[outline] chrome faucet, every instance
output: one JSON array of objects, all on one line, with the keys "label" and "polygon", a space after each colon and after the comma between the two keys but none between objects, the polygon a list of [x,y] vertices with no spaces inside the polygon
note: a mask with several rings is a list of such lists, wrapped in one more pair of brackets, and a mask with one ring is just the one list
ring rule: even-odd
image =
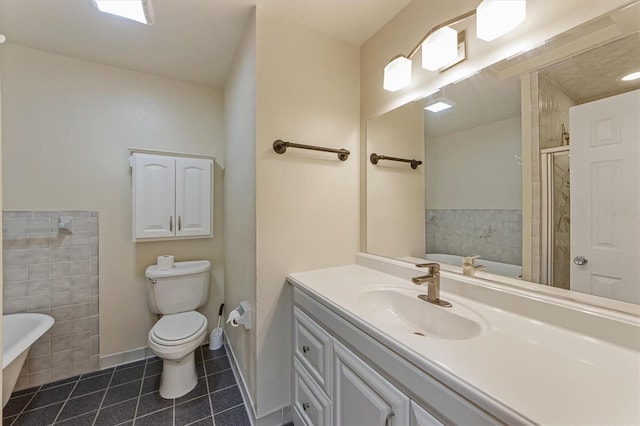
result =
[{"label": "chrome faucet", "polygon": [[422,264],[416,264],[415,267],[427,268],[427,274],[421,276],[413,277],[412,282],[417,285],[427,283],[427,294],[417,296],[421,299],[434,304],[445,307],[452,307],[451,303],[439,298],[440,294],[440,265],[437,263],[424,263]]},{"label": "chrome faucet", "polygon": [[463,264],[462,266],[464,275],[474,276],[475,272],[481,270],[486,269],[486,266],[482,265],[475,265],[475,260],[481,257],[479,255],[475,255],[471,256],[463,257]]}]

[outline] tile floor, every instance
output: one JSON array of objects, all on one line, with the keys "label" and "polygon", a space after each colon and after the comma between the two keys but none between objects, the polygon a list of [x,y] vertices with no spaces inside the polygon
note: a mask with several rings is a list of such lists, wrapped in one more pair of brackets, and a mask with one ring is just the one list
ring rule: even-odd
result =
[{"label": "tile floor", "polygon": [[236,426],[251,425],[224,347],[211,352],[206,345],[196,350],[196,365],[199,377],[196,387],[188,394],[178,399],[168,400],[161,398],[158,391],[163,360],[153,358],[87,374],[25,390],[15,392],[3,410],[3,426],[43,425],[76,425],[80,426],[117,425],[166,425],[170,426],[195,425]]}]

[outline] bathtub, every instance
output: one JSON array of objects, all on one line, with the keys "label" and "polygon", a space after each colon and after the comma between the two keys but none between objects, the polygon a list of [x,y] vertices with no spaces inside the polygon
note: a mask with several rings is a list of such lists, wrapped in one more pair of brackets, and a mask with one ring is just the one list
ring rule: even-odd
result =
[{"label": "bathtub", "polygon": [[[479,258],[474,262],[478,265],[482,265],[486,266],[485,272],[498,275],[515,278],[520,278],[522,271],[522,267],[519,265],[509,264],[492,261]],[[448,264],[462,267],[463,258],[462,256],[447,254],[426,254],[425,259],[435,262]]]},{"label": "bathtub", "polygon": [[48,315],[35,313],[21,313],[15,314],[3,315],[2,330],[3,376],[2,374],[3,394],[2,406],[4,407],[9,399],[18,378],[19,374],[26,359],[30,348],[36,341],[50,329],[54,323],[54,319]]}]

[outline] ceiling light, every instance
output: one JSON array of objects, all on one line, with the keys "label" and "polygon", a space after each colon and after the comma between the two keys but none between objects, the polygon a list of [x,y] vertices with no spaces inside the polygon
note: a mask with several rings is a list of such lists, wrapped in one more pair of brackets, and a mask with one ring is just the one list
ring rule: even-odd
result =
[{"label": "ceiling light", "polygon": [[390,91],[396,91],[405,87],[411,83],[411,69],[412,61],[406,57],[400,55],[392,60],[384,69],[384,74],[383,89]]},{"label": "ceiling light", "polygon": [[455,104],[451,101],[446,100],[439,100],[427,106],[426,105],[424,109],[434,113],[437,113],[450,108]]},{"label": "ceiling light", "polygon": [[145,24],[150,25],[153,19],[152,14],[151,0],[93,0],[94,4],[99,11],[119,16]]},{"label": "ceiling light", "polygon": [[477,16],[477,38],[487,41],[491,41],[507,33],[523,22],[526,16],[526,0],[483,0],[476,10]]},{"label": "ceiling light", "polygon": [[450,27],[446,26],[437,30],[428,36],[422,44],[422,67],[431,71],[435,71],[448,65],[454,61],[458,54],[458,32]]},{"label": "ceiling light", "polygon": [[638,71],[626,75],[621,78],[622,81],[631,81],[635,80],[640,79],[640,71]]}]

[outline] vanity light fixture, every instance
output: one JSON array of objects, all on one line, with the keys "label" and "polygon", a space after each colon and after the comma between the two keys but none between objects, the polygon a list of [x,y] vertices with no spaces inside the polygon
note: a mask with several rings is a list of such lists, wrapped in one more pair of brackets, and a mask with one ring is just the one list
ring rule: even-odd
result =
[{"label": "vanity light fixture", "polygon": [[526,19],[526,0],[483,0],[476,10],[477,14],[477,37],[482,40],[487,41],[491,41],[509,32]]},{"label": "vanity light fixture", "polygon": [[458,55],[458,32],[450,27],[446,26],[437,30],[428,36],[422,44],[422,67],[431,71],[435,71],[452,63]]},{"label": "vanity light fixture", "polygon": [[622,81],[631,81],[635,80],[640,79],[640,71],[637,71],[626,75],[621,78]]},{"label": "vanity light fixture", "polygon": [[92,0],[95,6],[99,11],[115,15],[142,23],[147,25],[151,25],[153,20],[153,12],[151,2],[151,0]]},{"label": "vanity light fixture", "polygon": [[455,103],[451,101],[443,99],[439,99],[424,107],[424,109],[429,111],[433,113],[437,113],[443,111],[452,107]]},{"label": "vanity light fixture", "polygon": [[465,59],[465,53],[463,48],[461,56],[459,48],[465,44],[464,31],[458,32],[450,26],[458,23],[472,16],[477,15],[477,37],[483,40],[489,41],[504,35],[522,22],[526,16],[526,0],[483,0],[477,9],[472,10],[431,28],[408,55],[397,55],[384,67],[383,88],[389,91],[396,91],[406,87],[411,83],[411,73],[412,59],[419,49],[422,48],[422,66],[426,69],[433,71],[445,69]]}]

